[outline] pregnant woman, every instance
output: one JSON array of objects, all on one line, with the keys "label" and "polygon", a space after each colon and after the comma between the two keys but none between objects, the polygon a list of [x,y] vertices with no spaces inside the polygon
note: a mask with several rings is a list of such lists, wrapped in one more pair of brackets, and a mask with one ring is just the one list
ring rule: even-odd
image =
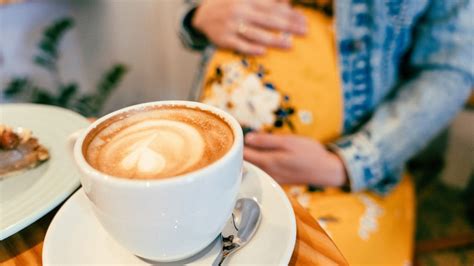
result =
[{"label": "pregnant woman", "polygon": [[288,193],[295,196],[327,230],[350,264],[397,265],[409,264],[413,255],[414,205],[413,185],[409,177],[403,174],[404,163],[416,153],[450,121],[467,99],[474,81],[473,52],[474,25],[470,15],[474,12],[474,1],[444,0],[407,1],[323,0],[280,1],[276,0],[204,0],[191,6],[182,21],[181,37],[188,47],[204,51],[204,61],[194,91],[195,98],[228,111],[238,119],[247,133],[244,158],[262,168],[285,187]]}]

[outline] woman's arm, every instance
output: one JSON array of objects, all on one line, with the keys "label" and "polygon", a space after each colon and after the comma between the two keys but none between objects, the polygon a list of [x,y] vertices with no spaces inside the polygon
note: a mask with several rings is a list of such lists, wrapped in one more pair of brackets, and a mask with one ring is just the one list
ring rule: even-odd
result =
[{"label": "woman's arm", "polygon": [[416,76],[398,88],[397,93],[394,97],[384,102],[378,107],[370,120],[360,131],[337,142],[330,147],[341,157],[345,164],[352,190],[357,191],[364,189],[370,189],[380,193],[387,193],[399,180],[401,171],[404,163],[424,146],[432,138],[443,129],[462,107],[468,97],[473,86],[474,74],[474,21],[472,15],[474,11],[474,1],[452,0],[448,1],[440,0],[433,0],[424,17],[416,28],[412,53],[408,65],[416,72]]}]

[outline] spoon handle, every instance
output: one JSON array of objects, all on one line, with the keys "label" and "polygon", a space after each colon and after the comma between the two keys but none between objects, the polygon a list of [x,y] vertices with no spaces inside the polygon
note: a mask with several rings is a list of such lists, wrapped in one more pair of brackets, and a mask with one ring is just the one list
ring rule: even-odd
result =
[{"label": "spoon handle", "polygon": [[222,250],[221,251],[214,261],[212,265],[213,266],[221,266],[222,264],[225,260],[235,249],[230,251]]},{"label": "spoon handle", "polygon": [[232,242],[233,236],[229,238],[224,238],[222,234],[220,235],[221,243],[221,249],[218,255],[212,264],[212,266],[221,266],[224,261],[228,256],[234,252],[239,249],[240,245],[236,243]]},{"label": "spoon handle", "polygon": [[223,236],[221,233],[219,236],[220,248],[220,250],[218,256],[217,256],[212,264],[212,266],[220,266],[221,264],[224,260],[225,259],[224,254],[224,241]]},{"label": "spoon handle", "polygon": [[212,264],[212,266],[221,266],[222,262],[226,259],[225,258],[223,255],[223,251],[221,250],[219,254],[216,258]]}]

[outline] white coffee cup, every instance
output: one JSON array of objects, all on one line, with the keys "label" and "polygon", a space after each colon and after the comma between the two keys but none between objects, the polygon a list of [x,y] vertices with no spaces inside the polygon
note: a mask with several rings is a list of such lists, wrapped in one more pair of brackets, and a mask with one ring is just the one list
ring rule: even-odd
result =
[{"label": "white coffee cup", "polygon": [[[159,261],[175,261],[189,257],[197,253],[211,243],[219,234],[232,213],[241,181],[243,158],[243,136],[241,127],[233,117],[220,109],[196,102],[180,101],[161,101],[141,104],[125,108],[109,114],[97,120],[91,125],[78,137],[73,150],[75,161],[82,174],[81,181],[84,190],[99,221],[106,230],[116,241],[135,255],[148,259]],[[214,113],[223,119],[231,128],[234,135],[234,141],[229,151],[222,157],[209,165],[197,170],[177,177],[149,180],[139,180],[119,178],[108,175],[97,170],[88,164],[83,153],[83,145],[85,137],[97,126],[103,122],[124,112],[143,109],[151,106],[175,105],[196,108]]]}]

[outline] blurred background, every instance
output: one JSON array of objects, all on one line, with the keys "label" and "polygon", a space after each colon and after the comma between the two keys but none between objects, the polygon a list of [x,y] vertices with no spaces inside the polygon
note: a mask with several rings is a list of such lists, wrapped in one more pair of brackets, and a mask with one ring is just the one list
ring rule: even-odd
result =
[{"label": "blurred background", "polygon": [[[83,114],[97,116],[133,104],[150,101],[187,98],[199,63],[200,54],[189,52],[183,48],[176,33],[181,10],[185,4],[182,0],[84,0],[80,1],[64,0],[8,1],[18,3],[6,4],[6,0],[0,0],[0,41],[0,102],[39,102],[59,105],[80,111],[84,109],[74,103],[82,101],[96,105],[97,111]],[[416,177],[417,193],[417,245],[415,265],[471,265],[474,260],[474,210],[469,207],[474,205],[474,104],[473,99],[447,129],[423,152],[409,163],[409,168]],[[107,97],[98,102],[86,101],[88,96],[100,95],[105,89]],[[43,61],[45,54],[51,57],[53,61]]]},{"label": "blurred background", "polygon": [[[58,61],[59,76],[63,82],[78,81],[81,92],[94,90],[97,82],[110,66],[117,63],[125,64],[129,70],[124,76],[123,80],[104,105],[102,113],[140,102],[168,99],[182,99],[187,97],[199,58],[199,54],[188,52],[182,47],[176,32],[180,15],[184,2],[179,0],[105,0],[101,1],[89,0],[80,1],[64,0],[39,0],[0,6],[0,84],[3,89],[13,77],[30,76],[38,86],[48,88],[54,86],[54,81],[50,74],[33,63],[32,59],[38,50],[38,45],[45,29],[59,19],[72,17],[75,25],[65,33],[59,45],[60,57]],[[7,101],[4,94],[2,101]]]}]

